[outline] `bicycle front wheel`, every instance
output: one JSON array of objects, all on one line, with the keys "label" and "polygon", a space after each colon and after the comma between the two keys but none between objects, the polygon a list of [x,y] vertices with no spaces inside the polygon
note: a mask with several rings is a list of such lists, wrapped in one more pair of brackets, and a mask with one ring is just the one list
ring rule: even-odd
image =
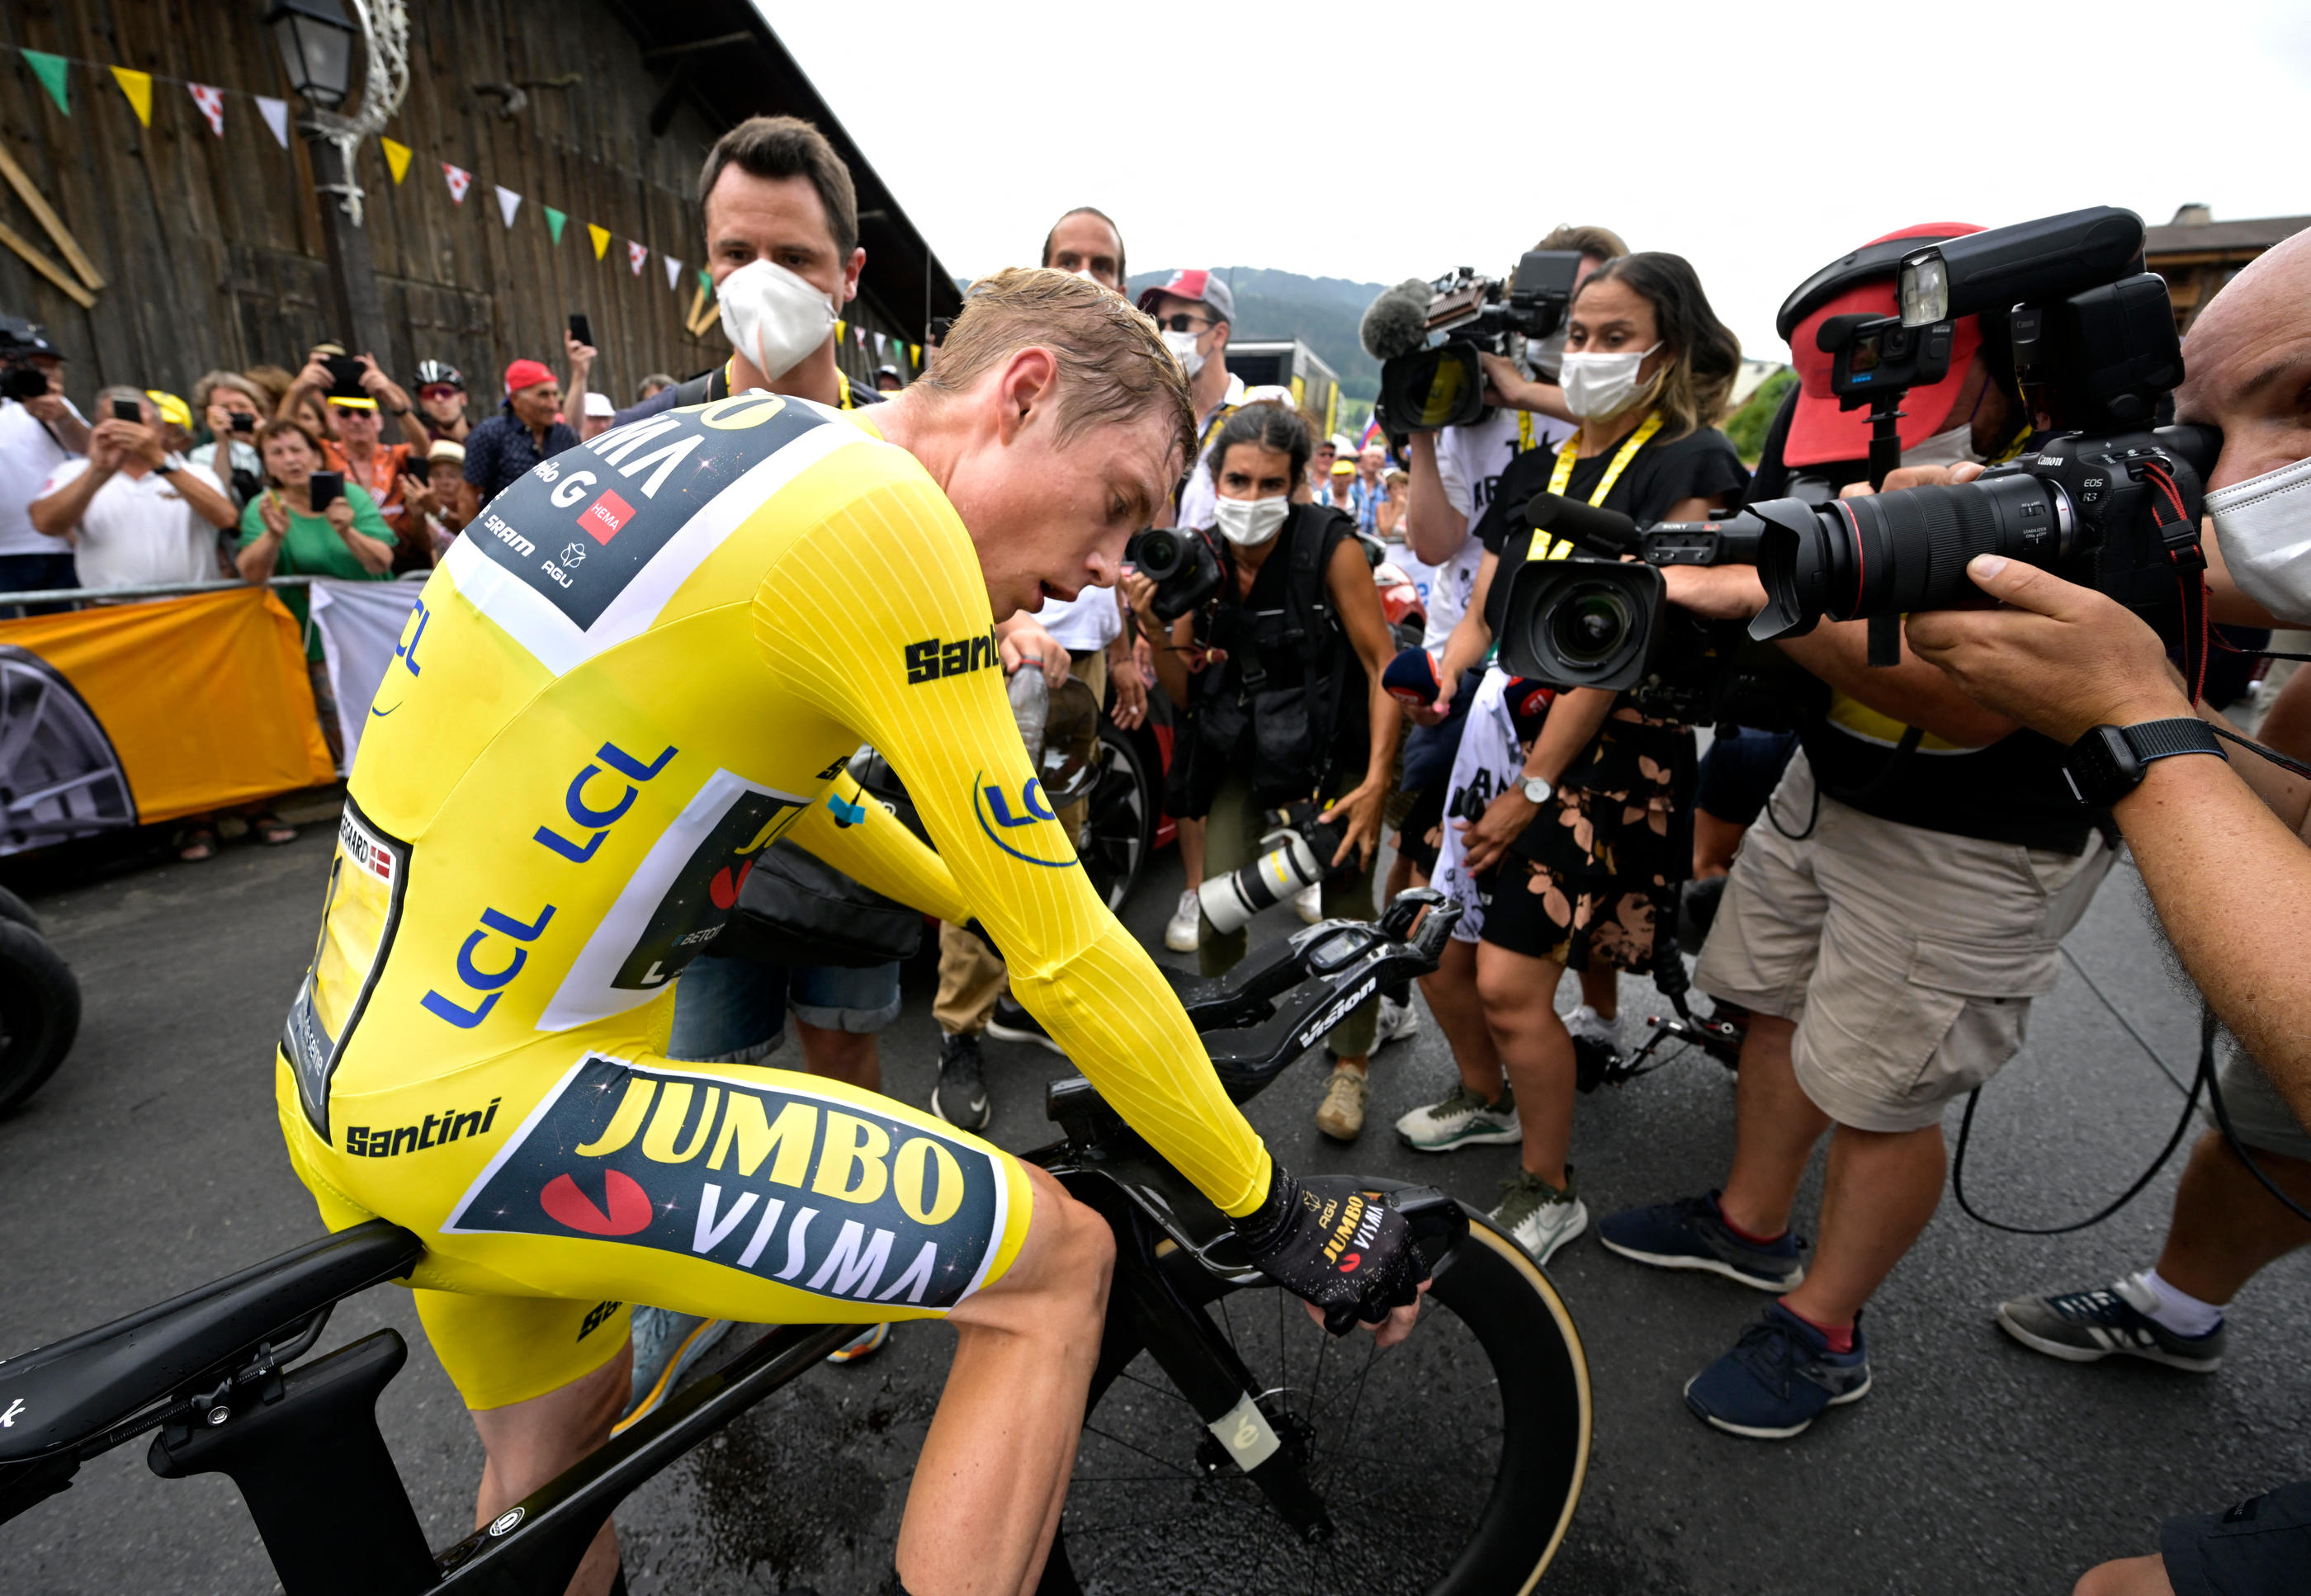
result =
[{"label": "bicycle front wheel", "polygon": [[1467,1243],[1427,1296],[1412,1338],[1384,1353],[1363,1332],[1331,1339],[1280,1288],[1234,1290],[1202,1310],[1260,1384],[1259,1404],[1325,1504],[1331,1533],[1307,1541],[1276,1514],[1144,1351],[1093,1398],[1045,1592],[1080,1590],[1099,1596],[1179,1592],[1337,1593],[1340,1596],[1498,1596],[1531,1592],[1561,1543],[1584,1478],[1592,1421],[1586,1355],[1554,1285],[1512,1239],[1473,1213]]}]

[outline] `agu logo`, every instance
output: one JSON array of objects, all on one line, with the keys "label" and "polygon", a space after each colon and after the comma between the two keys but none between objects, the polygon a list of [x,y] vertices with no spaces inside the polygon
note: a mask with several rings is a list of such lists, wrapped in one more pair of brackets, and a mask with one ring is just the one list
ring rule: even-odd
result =
[{"label": "agu logo", "polygon": [[607,545],[635,514],[634,508],[614,491],[606,490],[577,517],[578,525],[598,544]]},{"label": "agu logo", "polygon": [[999,781],[990,782],[981,771],[973,780],[973,808],[981,830],[1000,850],[1025,862],[1046,868],[1066,868],[1077,860],[1043,795],[1039,780],[1030,777],[1015,790]]}]

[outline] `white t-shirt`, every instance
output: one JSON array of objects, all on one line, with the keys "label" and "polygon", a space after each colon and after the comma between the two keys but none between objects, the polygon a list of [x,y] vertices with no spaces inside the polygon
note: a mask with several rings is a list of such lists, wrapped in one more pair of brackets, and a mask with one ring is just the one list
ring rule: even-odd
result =
[{"label": "white t-shirt", "polygon": [[1114,588],[1086,587],[1072,601],[1048,597],[1032,617],[1073,654],[1103,650],[1122,632],[1122,622]]},{"label": "white t-shirt", "polygon": [[1448,505],[1463,516],[1469,535],[1452,556],[1435,569],[1426,613],[1425,649],[1438,657],[1469,602],[1483,551],[1473,533],[1493,497],[1502,475],[1519,452],[1527,429],[1536,447],[1552,448],[1574,431],[1571,424],[1546,415],[1502,408],[1479,424],[1443,429],[1435,445],[1439,476]]},{"label": "white t-shirt", "polygon": [[[202,581],[217,578],[217,530],[199,515],[169,479],[153,471],[136,478],[118,470],[97,490],[75,528],[73,547],[80,586],[92,589],[148,584]],[[53,470],[34,497],[45,497],[69,484],[89,468],[85,458],[72,458]],[[183,469],[222,494],[224,490],[206,467],[188,465]]]},{"label": "white t-shirt", "polygon": [[[1207,529],[1216,523],[1217,488],[1209,468],[1210,449],[1206,445],[1187,484],[1182,488],[1175,526],[1184,529]],[[1198,419],[1199,437],[1202,436],[1218,410],[1243,405],[1245,388],[1240,378],[1231,372],[1228,387],[1218,406]]]},{"label": "white t-shirt", "polygon": [[[64,538],[49,536],[34,530],[28,515],[28,504],[42,496],[41,485],[58,467],[76,457],[62,446],[46,426],[20,402],[11,399],[0,402],[0,555],[63,554],[71,548]],[[81,414],[66,401],[65,406],[77,420]]]}]

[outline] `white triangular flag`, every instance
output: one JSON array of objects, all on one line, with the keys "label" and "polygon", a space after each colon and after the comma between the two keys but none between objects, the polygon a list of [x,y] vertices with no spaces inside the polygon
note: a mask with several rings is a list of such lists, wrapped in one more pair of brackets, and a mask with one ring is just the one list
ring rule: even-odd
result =
[{"label": "white triangular flag", "polygon": [[516,214],[524,197],[499,184],[495,189],[504,224],[509,229],[512,226]]},{"label": "white triangular flag", "polygon": [[254,99],[266,125],[282,148],[287,148],[288,107],[285,100],[261,95],[253,95]]},{"label": "white triangular flag", "polygon": [[662,257],[662,261],[666,268],[670,290],[677,290],[684,264],[681,260],[671,257]]},{"label": "white triangular flag", "polygon": [[640,275],[643,265],[650,252],[647,247],[638,242],[628,240],[630,262],[633,275]]},{"label": "white triangular flag", "polygon": [[223,137],[223,89],[189,82],[187,86],[196,105],[211,126],[214,135]]},{"label": "white triangular flag", "polygon": [[472,172],[443,161],[440,164],[454,203],[462,205],[473,179]]}]

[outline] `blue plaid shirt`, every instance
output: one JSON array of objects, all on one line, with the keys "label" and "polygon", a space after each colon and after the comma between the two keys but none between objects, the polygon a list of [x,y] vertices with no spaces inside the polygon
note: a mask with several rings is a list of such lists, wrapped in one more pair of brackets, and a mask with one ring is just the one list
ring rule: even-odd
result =
[{"label": "blue plaid shirt", "polygon": [[555,422],[550,428],[542,451],[530,428],[513,414],[510,401],[501,404],[500,412],[475,425],[466,440],[465,479],[477,489],[484,504],[541,461],[580,445],[578,434],[566,423]]}]

